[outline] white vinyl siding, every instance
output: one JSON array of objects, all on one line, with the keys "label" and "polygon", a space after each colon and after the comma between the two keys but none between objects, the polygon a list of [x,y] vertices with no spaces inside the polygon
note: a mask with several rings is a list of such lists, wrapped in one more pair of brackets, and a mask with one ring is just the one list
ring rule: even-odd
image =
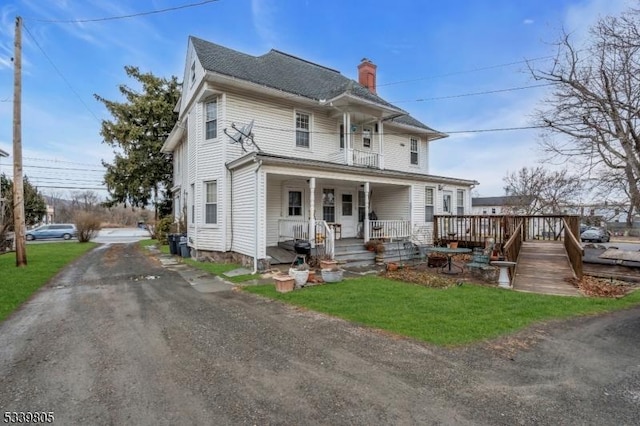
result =
[{"label": "white vinyl siding", "polygon": [[256,245],[255,238],[256,231],[255,226],[256,222],[255,199],[256,192],[255,183],[255,169],[251,167],[247,167],[242,169],[234,171],[233,180],[233,194],[231,207],[233,216],[233,246],[230,250],[250,256],[254,254]]},{"label": "white vinyl siding", "polygon": [[379,220],[410,220],[410,207],[411,203],[410,196],[410,186],[394,186],[390,187],[375,188],[372,194],[371,201],[371,208],[376,214]]}]

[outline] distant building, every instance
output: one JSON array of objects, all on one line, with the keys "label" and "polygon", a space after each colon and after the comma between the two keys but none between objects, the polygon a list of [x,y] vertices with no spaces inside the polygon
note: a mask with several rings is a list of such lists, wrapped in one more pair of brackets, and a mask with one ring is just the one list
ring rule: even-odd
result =
[{"label": "distant building", "polygon": [[520,196],[498,196],[494,197],[476,197],[472,198],[472,206],[471,210],[473,215],[493,215],[512,214],[517,213],[524,214],[529,202]]}]

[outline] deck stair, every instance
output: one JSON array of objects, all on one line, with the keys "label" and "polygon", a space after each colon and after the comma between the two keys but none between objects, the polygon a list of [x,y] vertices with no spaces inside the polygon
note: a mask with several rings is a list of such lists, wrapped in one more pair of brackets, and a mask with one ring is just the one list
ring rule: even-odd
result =
[{"label": "deck stair", "polygon": [[579,291],[566,280],[575,277],[562,241],[543,241],[531,240],[523,242],[518,258],[514,276],[512,280],[513,289],[519,291],[558,295],[579,296]]}]

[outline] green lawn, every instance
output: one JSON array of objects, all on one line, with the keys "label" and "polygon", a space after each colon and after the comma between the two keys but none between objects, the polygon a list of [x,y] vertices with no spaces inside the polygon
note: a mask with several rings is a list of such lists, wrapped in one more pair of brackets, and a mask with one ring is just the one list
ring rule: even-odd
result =
[{"label": "green lawn", "polygon": [[[223,275],[225,273],[241,267],[241,265],[233,263],[224,263],[202,262],[189,258],[177,257],[185,263],[204,271],[217,276]],[[169,254],[170,252],[168,245],[159,245],[157,240],[142,240],[139,242],[142,247],[153,245],[159,246],[162,253]],[[253,279],[259,278],[259,276],[248,274],[244,275],[240,275],[235,277],[223,277],[227,280],[236,283],[247,281]]]},{"label": "green lawn", "polygon": [[276,293],[274,285],[244,287],[245,291],[328,314],[364,325],[386,330],[398,334],[439,345],[459,345],[495,337],[514,332],[535,322],[603,312],[629,307],[640,303],[640,290],[620,299],[589,298],[549,296],[518,292],[470,284],[444,289],[436,289],[394,281],[379,277],[362,277],[335,284],[322,285],[288,293]]},{"label": "green lawn", "polygon": [[54,276],[66,265],[97,245],[94,243],[46,243],[42,244],[27,244],[27,256],[28,266],[19,269],[15,265],[15,253],[7,253],[0,256],[0,269],[2,277],[0,281],[0,322],[4,319]]}]

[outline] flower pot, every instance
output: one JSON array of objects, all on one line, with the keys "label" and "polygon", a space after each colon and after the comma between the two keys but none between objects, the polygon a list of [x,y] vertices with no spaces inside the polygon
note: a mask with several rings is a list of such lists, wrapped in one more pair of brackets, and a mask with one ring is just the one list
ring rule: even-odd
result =
[{"label": "flower pot", "polygon": [[320,264],[321,269],[329,269],[333,268],[337,266],[337,261],[333,260],[322,260],[321,259]]},{"label": "flower pot", "polygon": [[273,276],[277,293],[278,292],[283,293],[289,292],[294,290],[295,281],[294,281],[293,277],[287,275],[285,276]]},{"label": "flower pot", "polygon": [[305,285],[307,281],[309,276],[309,270],[297,270],[293,268],[292,268],[290,269],[289,270],[289,275],[294,278],[295,286],[296,288],[300,288]]},{"label": "flower pot", "polygon": [[457,241],[453,241],[448,244],[449,248],[453,249],[457,249],[458,247],[458,243]]},{"label": "flower pot", "polygon": [[393,271],[397,271],[398,269],[398,264],[391,262],[392,263],[388,263],[386,266],[387,271],[391,272]]},{"label": "flower pot", "polygon": [[342,281],[343,277],[343,270],[339,270],[323,269],[321,271],[321,275],[324,282],[329,283],[339,282]]}]

